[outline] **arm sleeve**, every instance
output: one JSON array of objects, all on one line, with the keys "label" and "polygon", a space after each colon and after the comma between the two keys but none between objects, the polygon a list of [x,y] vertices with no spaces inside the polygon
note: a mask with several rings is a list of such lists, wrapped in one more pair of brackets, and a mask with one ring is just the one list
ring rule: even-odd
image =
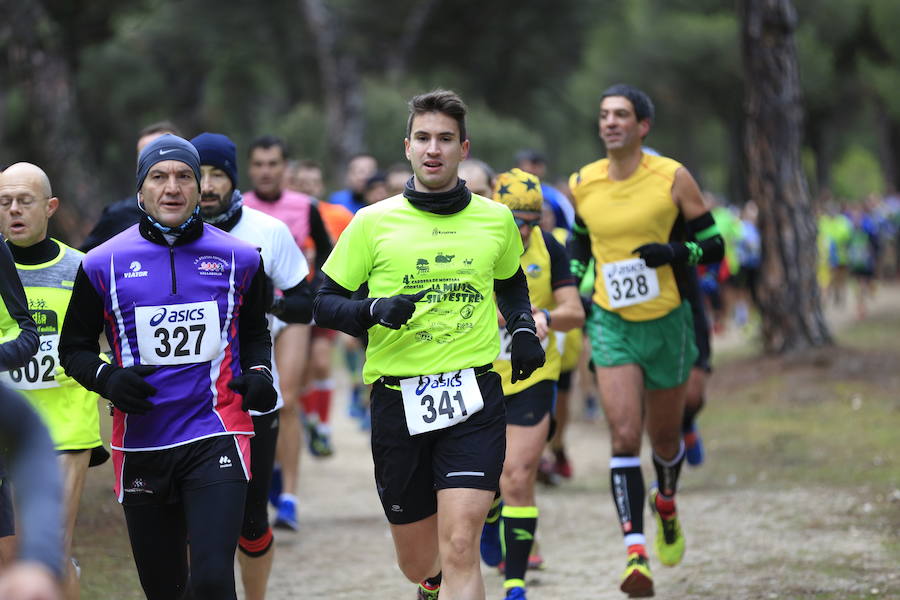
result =
[{"label": "arm sleeve", "polygon": [[311,286],[309,282],[304,279],[297,285],[287,290],[283,290],[283,296],[275,300],[271,313],[275,316],[288,323],[309,323],[312,317],[312,307],[313,299]]},{"label": "arm sleeve", "polygon": [[691,265],[715,263],[721,261],[724,257],[725,242],[719,231],[711,212],[707,211],[698,217],[687,222],[688,233],[691,240],[684,244],[688,251],[687,263]]},{"label": "arm sleeve", "polygon": [[526,328],[536,333],[536,326],[531,314],[531,306],[526,277],[520,266],[511,278],[494,280],[494,290],[496,295],[498,308],[506,321],[507,331],[512,335],[517,329]]},{"label": "arm sleeve", "polygon": [[0,441],[8,450],[11,458],[10,473],[15,488],[17,520],[22,524],[21,532],[17,532],[19,543],[18,553],[21,560],[40,562],[51,570],[58,578],[62,576],[63,561],[62,484],[53,444],[45,427],[40,419],[21,396],[5,388],[0,388]]},{"label": "arm sleeve", "polygon": [[550,257],[551,271],[551,289],[555,290],[562,287],[571,286],[575,286],[575,280],[571,273],[567,250],[556,239],[553,235],[546,232],[542,232],[545,243]]},{"label": "arm sleeve", "polygon": [[310,236],[314,243],[316,249],[315,266],[317,270],[321,269],[333,248],[331,240],[323,221],[320,213],[315,205],[310,205],[309,221],[310,227]]},{"label": "arm sleeve", "polygon": [[271,370],[271,359],[272,343],[266,316],[266,277],[262,258],[259,257],[259,266],[244,296],[244,300],[240,315],[239,331],[241,368],[245,371],[252,367],[263,365]]},{"label": "arm sleeve", "polygon": [[16,270],[14,261],[6,243],[0,240],[0,298],[0,310],[0,371],[21,367],[38,351],[39,339],[36,327],[30,315],[24,290]]},{"label": "arm sleeve", "polygon": [[62,330],[59,346],[60,363],[67,374],[87,389],[98,392],[97,379],[99,370],[104,363],[100,358],[99,338],[104,326],[103,317],[104,307],[102,299],[91,283],[82,266],[79,266],[76,276],[69,305],[79,308],[67,311]]},{"label": "arm sleeve", "polygon": [[368,311],[374,299],[366,298],[356,300],[352,299],[353,291],[345,288],[331,279],[328,275],[324,275],[324,280],[315,297],[313,310],[315,322],[318,326],[342,331],[352,336],[357,337],[363,336],[372,325],[373,320]]}]

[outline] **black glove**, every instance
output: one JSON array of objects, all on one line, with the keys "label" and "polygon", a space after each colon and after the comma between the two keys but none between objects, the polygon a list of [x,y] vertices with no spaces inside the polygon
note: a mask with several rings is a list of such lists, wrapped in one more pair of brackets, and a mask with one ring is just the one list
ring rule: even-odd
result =
[{"label": "black glove", "polygon": [[654,268],[667,264],[686,262],[690,253],[685,245],[676,242],[676,243],[663,244],[657,243],[646,244],[639,247],[632,251],[633,254],[638,254],[644,261],[647,267]]},{"label": "black glove", "polygon": [[239,376],[234,378],[227,384],[228,388],[242,395],[242,410],[246,411],[253,410],[264,413],[275,407],[277,400],[277,393],[273,386],[271,376],[262,370],[252,369]]},{"label": "black glove", "polygon": [[[158,367],[150,365],[136,365],[126,368],[110,366],[104,367],[98,382],[98,390],[102,396],[106,398],[117,408],[124,413],[142,415],[150,411],[155,405],[146,398],[157,393],[157,389],[146,381],[144,377],[157,371]],[[104,377],[106,371],[110,372]]]},{"label": "black glove", "polygon": [[530,330],[519,330],[512,337],[510,357],[512,370],[511,383],[526,379],[536,370],[545,364],[545,352],[537,335]]},{"label": "black glove", "polygon": [[415,310],[415,303],[422,299],[428,292],[432,291],[430,287],[415,294],[402,294],[390,297],[376,299],[374,303],[369,306],[370,313],[377,324],[393,329],[398,329],[410,319]]}]

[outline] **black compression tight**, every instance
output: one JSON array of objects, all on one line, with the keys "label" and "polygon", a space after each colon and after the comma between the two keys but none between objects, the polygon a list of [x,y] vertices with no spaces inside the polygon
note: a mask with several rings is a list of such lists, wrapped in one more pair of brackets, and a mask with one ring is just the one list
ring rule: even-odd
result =
[{"label": "black compression tight", "polygon": [[[247,483],[238,481],[229,481],[181,492],[182,502],[168,505],[123,506],[133,553],[142,587],[148,600],[236,600],[233,564],[235,551],[241,526]],[[190,569],[188,565],[188,540],[190,540]],[[190,591],[185,591],[190,581]]]}]

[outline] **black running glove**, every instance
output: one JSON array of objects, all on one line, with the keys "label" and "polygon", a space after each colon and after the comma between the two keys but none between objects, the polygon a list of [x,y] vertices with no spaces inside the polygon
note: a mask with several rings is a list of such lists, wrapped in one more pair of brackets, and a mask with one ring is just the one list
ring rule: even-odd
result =
[{"label": "black running glove", "polygon": [[545,364],[545,352],[537,335],[530,330],[521,329],[513,335],[510,355],[512,371],[511,378],[512,383],[526,379],[536,370]]},{"label": "black running glove", "polygon": [[370,314],[376,323],[392,329],[398,329],[410,319],[415,310],[415,303],[422,299],[432,288],[427,288],[415,294],[402,294],[385,298],[377,298],[369,307]]},{"label": "black running glove", "polygon": [[633,254],[638,254],[644,261],[647,267],[654,268],[664,265],[674,263],[681,263],[686,262],[690,254],[688,248],[683,244],[675,242],[666,244],[655,243],[647,244],[641,246],[632,251]]},{"label": "black running glove", "polygon": [[110,401],[117,408],[124,413],[142,415],[150,411],[155,405],[146,398],[157,393],[157,388],[145,381],[144,377],[157,371],[158,367],[149,365],[135,365],[130,367],[105,366],[97,382],[98,392]]},{"label": "black running glove", "polygon": [[266,368],[252,368],[241,375],[231,380],[228,384],[228,388],[242,395],[242,410],[246,411],[253,410],[263,413],[267,412],[275,407],[277,400],[277,393],[273,386],[273,378]]}]

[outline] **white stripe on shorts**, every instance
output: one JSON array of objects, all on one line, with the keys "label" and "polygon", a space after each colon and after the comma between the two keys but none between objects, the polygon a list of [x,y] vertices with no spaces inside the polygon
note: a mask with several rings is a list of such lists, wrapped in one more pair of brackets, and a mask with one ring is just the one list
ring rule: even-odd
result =
[{"label": "white stripe on shorts", "polygon": [[446,474],[446,477],[467,476],[476,476],[485,477],[485,472],[465,471],[461,471],[459,472],[450,472]]}]

